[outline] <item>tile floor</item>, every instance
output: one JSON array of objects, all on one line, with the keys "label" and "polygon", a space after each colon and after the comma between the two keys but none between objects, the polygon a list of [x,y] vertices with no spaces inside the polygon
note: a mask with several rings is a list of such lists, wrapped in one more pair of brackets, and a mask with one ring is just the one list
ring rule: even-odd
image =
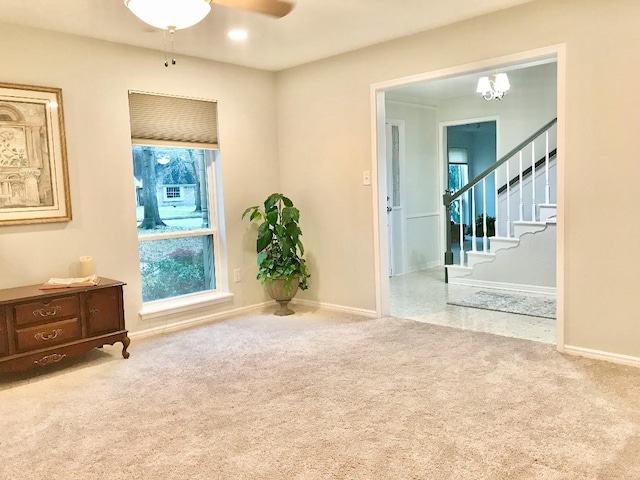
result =
[{"label": "tile floor", "polygon": [[518,338],[552,344],[556,344],[556,323],[554,319],[550,319],[485,310],[448,305],[447,299],[460,299],[483,288],[444,284],[444,271],[442,267],[438,267],[390,278],[390,311],[393,316],[436,324]]}]

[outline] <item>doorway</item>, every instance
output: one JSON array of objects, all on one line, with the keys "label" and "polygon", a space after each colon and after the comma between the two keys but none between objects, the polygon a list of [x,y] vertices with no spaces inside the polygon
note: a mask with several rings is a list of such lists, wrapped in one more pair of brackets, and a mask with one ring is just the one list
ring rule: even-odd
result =
[{"label": "doorway", "polygon": [[[444,182],[450,192],[455,193],[495,162],[498,157],[497,146],[498,117],[445,122],[440,124],[442,146],[440,150],[444,155],[443,161],[447,177]],[[452,226],[451,230],[454,264],[459,264],[460,241],[464,250],[471,250],[471,240],[464,235],[476,219],[474,213],[481,212],[486,208],[486,215],[496,218],[495,196],[487,194],[485,207],[483,203],[483,188],[481,184],[476,191],[476,195],[474,201],[475,205],[471,205],[471,198],[467,195],[462,197],[462,202],[452,204],[451,215]],[[487,178],[486,187],[487,193],[494,192],[496,187],[494,177]],[[476,238],[476,249],[481,250],[481,238]]]},{"label": "doorway", "polygon": [[[373,125],[374,132],[375,164],[377,179],[377,190],[374,194],[376,228],[378,232],[376,250],[380,260],[376,268],[376,276],[377,310],[380,315],[388,315],[390,311],[390,280],[387,274],[388,256],[388,234],[385,221],[381,222],[386,216],[387,175],[386,168],[386,158],[379,153],[386,152],[385,131],[382,127],[386,113],[385,104],[391,98],[398,101],[393,95],[396,90],[411,86],[418,81],[422,85],[433,82],[435,91],[450,80],[460,86],[467,81],[467,92],[475,92],[475,86],[470,86],[473,77],[477,83],[478,76],[499,68],[510,68],[509,72],[550,63],[558,70],[553,79],[555,91],[551,98],[555,114],[558,118],[558,213],[558,230],[556,252],[556,269],[558,306],[556,312],[557,320],[554,324],[556,346],[561,352],[564,344],[563,309],[563,263],[564,251],[562,217],[563,213],[564,175],[561,155],[564,131],[562,102],[564,98],[564,46],[560,45],[535,51],[478,63],[393,81],[386,82],[372,86],[372,104],[375,121]],[[441,205],[441,194],[448,182],[449,172],[448,152],[438,151],[438,159],[447,158],[447,162],[440,161],[439,179],[443,188],[439,191],[434,192],[440,203],[439,212],[441,216],[440,229],[440,238],[445,238],[444,209]],[[437,113],[438,121],[432,129],[440,135],[439,124],[452,120],[451,109],[443,114]],[[456,113],[457,118],[478,118],[485,117],[480,109],[473,111],[475,107],[471,107],[470,115],[462,116],[459,109]],[[498,137],[495,142],[498,154],[509,147],[509,142],[501,142]],[[509,97],[501,105],[524,110],[518,100],[514,100],[511,105],[506,103]],[[422,103],[438,111],[438,103],[427,100]],[[468,207],[461,212],[467,222],[471,221]],[[513,134],[510,129],[516,122],[512,122],[503,129],[509,134]],[[474,329],[478,326],[465,326],[461,327]],[[451,101],[459,107],[462,102]],[[468,165],[468,175],[473,176]],[[423,298],[431,294],[423,292]],[[438,311],[434,317],[442,317]],[[446,148],[440,142],[440,149]],[[453,160],[452,164],[463,162]],[[445,288],[452,291],[452,285]],[[496,134],[500,130],[496,124]],[[409,190],[405,195],[412,196]],[[466,126],[474,122],[465,122]],[[528,131],[536,130],[528,127]],[[458,171],[464,168],[456,167]],[[412,176],[410,181],[416,181]],[[454,156],[459,152],[452,152]]]}]

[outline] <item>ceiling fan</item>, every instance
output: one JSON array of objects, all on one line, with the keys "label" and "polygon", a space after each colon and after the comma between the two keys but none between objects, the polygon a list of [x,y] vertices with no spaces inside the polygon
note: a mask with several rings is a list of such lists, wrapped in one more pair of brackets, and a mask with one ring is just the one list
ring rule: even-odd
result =
[{"label": "ceiling fan", "polygon": [[141,20],[154,27],[172,32],[176,30],[191,27],[205,18],[211,10],[211,4],[251,11],[279,18],[283,17],[292,11],[293,4],[284,0],[124,0],[124,4]]}]

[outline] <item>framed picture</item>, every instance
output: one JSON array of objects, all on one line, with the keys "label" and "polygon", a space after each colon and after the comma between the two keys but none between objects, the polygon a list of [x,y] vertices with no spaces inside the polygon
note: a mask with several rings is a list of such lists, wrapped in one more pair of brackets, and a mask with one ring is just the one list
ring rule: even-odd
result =
[{"label": "framed picture", "polygon": [[61,89],[0,83],[0,226],[22,224],[70,221],[72,217],[70,199]]}]

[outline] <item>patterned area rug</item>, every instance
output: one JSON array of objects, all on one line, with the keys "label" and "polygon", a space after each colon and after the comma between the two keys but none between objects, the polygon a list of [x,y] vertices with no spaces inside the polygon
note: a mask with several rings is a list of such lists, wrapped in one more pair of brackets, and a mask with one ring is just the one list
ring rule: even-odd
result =
[{"label": "patterned area rug", "polygon": [[481,309],[499,311],[524,315],[555,319],[556,317],[556,302],[555,297],[545,296],[535,296],[520,294],[514,292],[492,291],[478,291],[461,300],[449,300],[447,304]]}]

